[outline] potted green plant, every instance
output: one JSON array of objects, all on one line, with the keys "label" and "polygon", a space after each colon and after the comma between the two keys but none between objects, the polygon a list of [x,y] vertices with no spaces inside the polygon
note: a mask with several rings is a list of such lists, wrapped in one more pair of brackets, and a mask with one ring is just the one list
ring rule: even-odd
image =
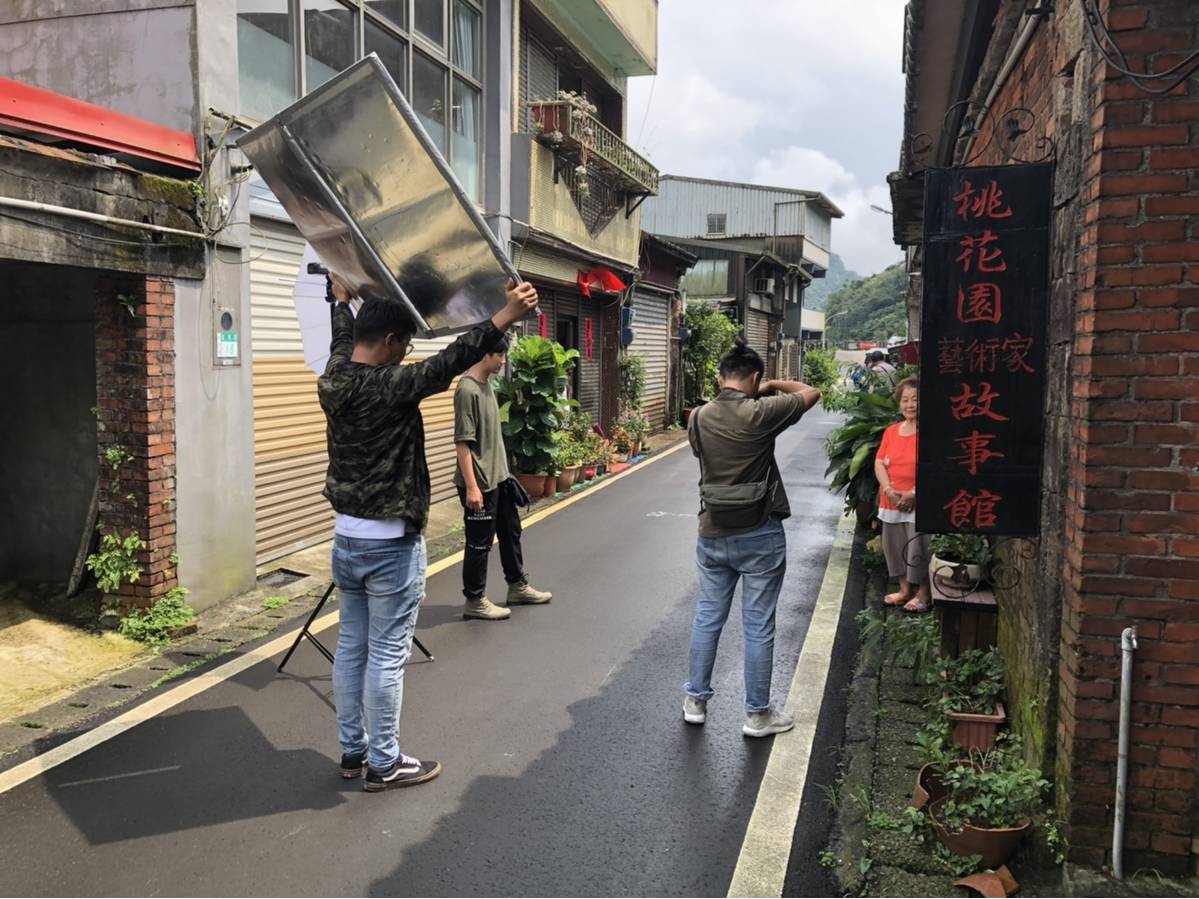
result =
[{"label": "potted green plant", "polygon": [[557,479],[557,492],[568,492],[575,483],[578,478],[585,449],[581,444],[575,441],[567,433],[558,449],[557,462],[560,472]]},{"label": "potted green plant", "polygon": [[632,450],[634,443],[632,434],[621,424],[614,424],[611,430],[611,444],[616,456],[616,461],[621,462],[626,462]]},{"label": "potted green plant", "polygon": [[501,419],[505,443],[513,458],[515,473],[532,499],[546,494],[548,476],[553,475],[556,481],[555,454],[558,433],[565,423],[570,411],[577,407],[577,401],[564,399],[567,376],[579,357],[578,351],[564,348],[549,339],[534,335],[519,339],[509,351],[510,376],[498,379],[495,388],[501,404]]},{"label": "potted green plant", "polygon": [[628,449],[625,451],[631,456],[638,455],[643,441],[649,429],[649,425],[643,414],[639,410],[632,408],[625,408],[614,422],[614,436],[617,428],[627,436]]},{"label": "potted green plant", "polygon": [[1000,698],[1003,691],[1003,668],[1001,658],[996,650],[983,651],[975,649],[962,652],[957,658],[944,660],[941,674],[942,690],[939,705],[950,725],[953,743],[967,751],[987,753],[995,749],[999,727],[1006,721],[1005,708]]},{"label": "potted green plant", "polygon": [[1033,816],[1040,810],[1042,797],[1047,784],[1040,771],[1027,765],[1018,745],[989,753],[972,753],[970,760],[949,766],[941,775],[947,795],[930,803],[930,815],[934,830],[940,842],[956,854],[964,856],[980,855],[982,868],[996,868],[1009,860],[1030,828]]},{"label": "potted green plant", "polygon": [[989,573],[989,567],[992,557],[991,547],[986,537],[976,534],[953,533],[933,535],[929,543],[931,557],[929,571],[944,584],[960,588],[975,588],[984,583]]}]

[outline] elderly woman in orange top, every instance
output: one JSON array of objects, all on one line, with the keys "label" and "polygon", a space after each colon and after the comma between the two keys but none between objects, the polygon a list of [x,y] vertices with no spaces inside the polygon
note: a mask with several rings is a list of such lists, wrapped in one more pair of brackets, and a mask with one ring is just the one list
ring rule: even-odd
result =
[{"label": "elderly woman in orange top", "polygon": [[882,544],[890,576],[899,578],[899,591],[886,596],[884,603],[893,606],[902,605],[906,612],[925,612],[932,606],[928,575],[928,536],[917,533],[915,527],[915,500],[918,435],[918,382],[916,378],[907,378],[897,385],[895,394],[903,419],[885,430],[875,461],[875,473],[880,485],[879,518],[882,525]]}]

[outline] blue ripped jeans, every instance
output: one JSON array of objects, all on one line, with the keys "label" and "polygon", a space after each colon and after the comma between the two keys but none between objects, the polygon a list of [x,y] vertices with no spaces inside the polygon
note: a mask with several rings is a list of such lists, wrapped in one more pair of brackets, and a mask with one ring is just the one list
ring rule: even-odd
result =
[{"label": "blue ripped jeans", "polygon": [[744,662],[745,706],[747,713],[769,708],[777,604],[786,568],[786,538],[781,520],[772,517],[766,525],[750,533],[722,538],[698,537],[697,554],[700,588],[693,625],[689,657],[689,680],[684,688],[691,697],[707,701],[714,693],[711,680],[720,635],[730,612],[733,597],[738,581],[742,584],[741,608],[745,648]]},{"label": "blue ripped jeans", "polygon": [[426,550],[423,536],[417,534],[389,540],[369,540],[335,536],[332,573],[339,592],[339,635],[333,673],[333,682],[340,742],[346,754],[366,753],[369,767],[380,771],[391,767],[399,757],[399,719],[402,702],[404,669],[410,654],[417,615],[425,591]]}]

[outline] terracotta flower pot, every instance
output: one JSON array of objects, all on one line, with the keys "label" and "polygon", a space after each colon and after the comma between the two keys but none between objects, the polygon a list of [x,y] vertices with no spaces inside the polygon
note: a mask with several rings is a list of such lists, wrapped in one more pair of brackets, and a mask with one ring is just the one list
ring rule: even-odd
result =
[{"label": "terracotta flower pot", "polygon": [[543,476],[545,481],[544,492],[544,497],[553,497],[558,491],[558,479],[557,475],[547,475],[549,474]]},{"label": "terracotta flower pot", "polygon": [[542,498],[545,494],[546,476],[539,474],[517,474],[516,476],[519,481],[531,500],[536,500]]},{"label": "terracotta flower pot", "polygon": [[940,811],[946,799],[942,798],[931,803],[930,814],[934,829],[940,842],[953,852],[961,856],[982,855],[980,866],[985,869],[993,869],[1005,864],[1015,852],[1024,836],[1031,827],[1031,821],[1025,821],[1020,827],[995,829],[980,828],[966,824],[959,833],[948,830],[940,819]]},{"label": "terracotta flower pot", "polygon": [[580,470],[577,466],[564,469],[558,476],[556,480],[557,491],[561,493],[569,492],[576,481]]},{"label": "terracotta flower pot", "polygon": [[961,748],[970,752],[977,751],[983,753],[991,752],[995,747],[998,728],[1007,720],[1003,703],[997,701],[993,715],[958,712],[946,712],[952,728],[951,735],[954,743]]},{"label": "terracotta flower pot", "polygon": [[642,447],[642,443],[639,439],[633,446],[629,455],[632,457],[640,455]]},{"label": "terracotta flower pot", "polygon": [[941,781],[931,762],[921,767],[917,775],[916,783],[912,795],[912,808],[922,809],[929,803],[943,798],[948,794],[948,790]]},{"label": "terracotta flower pot", "polygon": [[588,465],[584,466],[581,472],[583,480],[588,481],[592,480],[596,475],[597,466],[593,463]]}]

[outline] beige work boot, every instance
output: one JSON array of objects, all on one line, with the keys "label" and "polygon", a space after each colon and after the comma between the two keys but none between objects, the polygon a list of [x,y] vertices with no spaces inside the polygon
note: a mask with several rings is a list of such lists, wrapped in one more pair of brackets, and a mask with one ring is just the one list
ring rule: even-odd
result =
[{"label": "beige work boot", "polygon": [[530,586],[526,580],[508,585],[507,602],[508,606],[527,604],[545,604],[552,600],[552,593],[539,591]]},{"label": "beige work boot", "polygon": [[476,600],[466,600],[463,610],[463,619],[501,620],[509,618],[511,614],[510,610],[493,604],[486,596]]}]

